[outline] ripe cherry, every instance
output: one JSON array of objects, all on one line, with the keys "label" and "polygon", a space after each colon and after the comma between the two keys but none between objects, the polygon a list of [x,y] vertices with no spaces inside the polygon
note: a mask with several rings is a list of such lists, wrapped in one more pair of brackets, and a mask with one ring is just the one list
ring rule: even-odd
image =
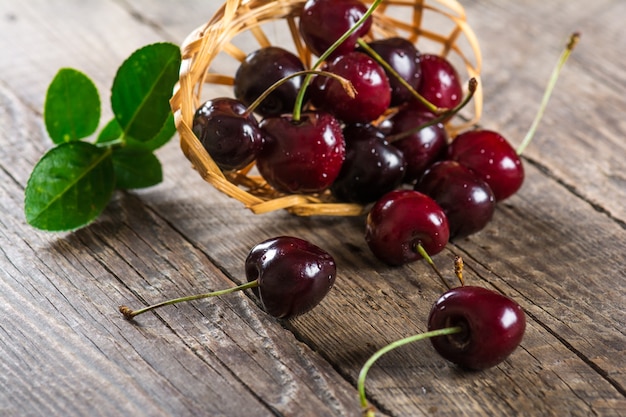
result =
[{"label": "ripe cherry", "polygon": [[290,236],[280,236],[261,242],[252,248],[245,261],[245,271],[248,283],[222,290],[172,299],[137,310],[133,310],[125,306],[120,306],[119,311],[129,320],[140,314],[168,305],[221,295],[250,288],[259,299],[263,308],[268,314],[281,319],[288,319],[307,312],[320,303],[333,286],[336,278],[336,263],[330,254],[310,242]]},{"label": "ripe cherry", "polygon": [[254,116],[248,113],[245,105],[237,100],[225,97],[210,100],[206,102],[196,110],[193,121],[192,130],[213,160],[221,169],[226,170],[240,169],[248,165],[255,159],[263,144],[264,140],[263,135]]},{"label": "ripe cherry", "polygon": [[[250,53],[240,65],[235,73],[234,82],[234,96],[247,106],[249,106],[276,82],[288,76],[305,70],[303,63],[296,55],[282,48],[274,46],[269,46]],[[293,108],[298,92],[302,86],[302,77],[295,77],[289,79],[273,91],[255,108],[255,112],[265,117],[278,115],[290,112]]]},{"label": "ripe cherry", "polygon": [[355,51],[338,57],[323,69],[338,75],[350,81],[356,93],[355,97],[350,97],[341,83],[333,78],[322,76],[315,77],[310,89],[311,102],[318,108],[329,112],[345,123],[365,123],[375,120],[385,112],[389,106],[391,99],[391,91],[389,81],[383,68],[369,56],[363,53]]},{"label": "ripe cherry", "polygon": [[[363,3],[357,0],[308,0],[305,4],[301,13],[299,23],[299,31],[304,42],[315,55],[320,56],[336,41],[365,15],[367,8]],[[334,50],[332,56],[338,56],[354,50],[358,39],[368,33],[371,27],[372,20],[370,16],[360,27],[356,28],[348,38]]]},{"label": "ripe cherry", "polygon": [[488,130],[471,130],[458,135],[451,143],[448,148],[447,158],[458,162],[471,170],[489,185],[492,190],[497,201],[504,200],[518,191],[524,181],[524,170],[520,157],[506,139],[496,132]]},{"label": "ripe cherry", "polygon": [[[524,313],[520,306],[508,297],[482,287],[468,286],[450,288],[440,272],[428,254],[424,253],[425,258],[449,289],[432,305],[428,320],[428,331],[408,336],[390,343],[377,350],[363,365],[358,377],[357,388],[364,417],[374,417],[374,411],[369,407],[365,393],[365,382],[368,371],[378,359],[387,353],[402,346],[422,340],[429,339],[437,352],[446,359],[468,370],[481,370],[497,365],[507,358],[519,346],[525,331],[526,321]],[[464,282],[462,274],[463,260],[458,256],[455,260],[455,273],[462,286]]]},{"label": "ripe cherry", "polygon": [[265,143],[257,158],[257,166],[260,173],[267,182],[278,191],[289,193],[313,193],[322,191],[328,188],[338,176],[345,157],[345,144],[340,123],[327,112],[302,112],[300,120],[295,121],[291,115],[267,118],[260,123],[260,127],[265,136]]},{"label": "ripe cherry", "polygon": [[447,149],[448,136],[442,123],[436,123],[425,127],[407,135],[406,133],[414,130],[433,120],[436,116],[425,110],[421,110],[411,106],[407,106],[401,109],[385,122],[386,128],[389,132],[388,138],[395,147],[401,150],[404,155],[407,165],[404,181],[408,183],[412,183],[419,179],[426,169],[435,162],[443,158]]},{"label": "ripe cherry", "polygon": [[482,370],[496,365],[503,361],[515,350],[522,340],[525,329],[525,315],[521,307],[508,297],[488,289],[474,286],[464,286],[454,288],[446,292],[436,301],[431,310],[428,320],[428,330],[434,330],[458,326],[463,330],[459,333],[429,339],[437,352],[446,359],[464,368],[475,370]]},{"label": "ripe cherry", "polygon": [[368,43],[369,47],[375,51],[381,58],[392,67],[396,74],[387,73],[391,88],[391,106],[396,106],[409,101],[413,98],[412,93],[395,77],[399,76],[409,84],[414,90],[418,90],[421,80],[421,65],[420,63],[421,55],[413,43],[402,37],[392,37],[372,41]]},{"label": "ripe cherry", "polygon": [[483,229],[492,218],[496,205],[495,197],[489,185],[477,176],[468,168],[455,161],[446,160],[437,162],[427,169],[414,188],[434,199],[444,211],[449,222],[450,234],[450,239],[466,237]]},{"label": "ripe cherry", "polygon": [[[422,54],[420,63],[422,72],[422,80],[418,92],[428,101],[439,108],[444,109],[451,109],[458,105],[462,100],[463,96],[463,92],[459,74],[451,63],[444,57],[432,54]],[[421,103],[416,101],[416,105],[421,108],[424,106]]]},{"label": "ripe cherry", "polygon": [[422,193],[412,190],[395,190],[386,194],[375,203],[367,217],[365,239],[371,250],[377,258],[391,265],[400,265],[422,259],[422,255],[417,251],[417,246],[421,245],[428,255],[433,255],[439,253],[445,248],[449,238],[449,228],[447,219],[443,210],[433,199]]},{"label": "ripe cherry", "polygon": [[248,281],[257,281],[259,285],[251,289],[259,299],[264,310],[271,315],[278,318],[288,318],[300,315],[312,309],[325,297],[334,284],[336,275],[336,265],[332,256],[322,249],[304,240],[293,237],[281,237],[268,240],[255,246],[249,254],[245,262],[245,270]]},{"label": "ripe cherry", "polygon": [[398,187],[402,182],[405,171],[405,161],[402,152],[388,143],[384,138],[384,134],[372,125],[366,124],[364,125],[350,125],[344,128],[343,133],[346,144],[346,157],[338,177],[331,186],[331,190],[334,196],[341,201],[365,204],[375,201],[388,192]]}]

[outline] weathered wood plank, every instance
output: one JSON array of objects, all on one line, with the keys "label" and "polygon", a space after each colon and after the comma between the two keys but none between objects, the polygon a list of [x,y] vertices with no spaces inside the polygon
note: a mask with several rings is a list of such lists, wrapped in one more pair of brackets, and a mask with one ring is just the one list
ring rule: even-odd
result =
[{"label": "weathered wood plank", "polygon": [[[481,234],[461,242],[436,260],[441,266],[452,265],[452,253],[462,254],[478,276],[467,273],[478,285],[492,286],[515,298],[530,313],[529,328],[521,349],[503,367],[483,374],[463,375],[436,357],[428,345],[406,349],[409,353],[381,361],[382,370],[373,372],[371,384],[383,407],[403,415],[413,407],[426,411],[432,408],[447,412],[481,412],[494,415],[508,414],[527,405],[548,415],[564,408],[581,410],[579,416],[604,408],[603,412],[624,404],[624,331],[623,294],[615,289],[615,281],[603,279],[623,266],[623,247],[614,242],[624,242],[626,233],[609,218],[596,211],[530,166],[529,181],[538,185],[500,208],[493,224]],[[362,238],[362,219],[300,219],[281,213],[259,216],[250,215],[234,201],[225,201],[210,188],[203,197],[194,196],[205,185],[190,177],[167,187],[167,199],[155,190],[142,196],[161,214],[177,225],[185,236],[194,241],[228,270],[236,269],[244,248],[270,235],[294,234],[318,243],[335,255],[340,266],[340,277],[333,291],[321,306],[306,316],[291,323],[292,329],[354,381],[359,367],[375,349],[395,339],[424,330],[428,310],[442,288],[424,264],[391,269],[373,260]],[[576,241],[577,216],[593,223],[594,236],[583,242]],[[562,376],[573,372],[576,376],[577,387],[569,387],[569,377]],[[185,178],[184,167],[168,178]],[[407,385],[411,388],[399,395],[396,390]]]},{"label": "weathered wood plank", "polygon": [[[358,415],[358,404],[353,386],[360,366],[378,346],[425,328],[426,314],[442,288],[424,263],[391,269],[372,259],[362,239],[363,219],[297,218],[281,212],[256,217],[200,180],[173,142],[159,152],[167,178],[163,184],[142,192],[119,194],[102,219],[90,228],[61,237],[34,231],[24,224],[21,203],[23,187],[34,162],[49,145],[43,130],[39,112],[47,83],[61,65],[85,69],[106,95],[116,66],[136,47],[161,39],[178,40],[204,20],[203,11],[218,4],[186,0],[181,7],[150,3],[88,1],[60,7],[42,2],[0,4],[0,45],[14,61],[0,61],[0,201],[0,355],[0,415],[104,415],[128,413],[140,415]],[[488,1],[467,3],[469,18],[484,43],[486,100],[485,124],[520,138],[530,122],[547,77],[572,22],[583,32],[583,41],[565,70],[536,141],[528,150],[528,180],[520,194],[499,207],[493,222],[484,232],[453,245],[435,260],[444,269],[458,253],[466,258],[468,280],[481,285],[493,287],[515,298],[529,312],[529,328],[521,347],[500,367],[481,373],[463,373],[438,358],[427,343],[408,346],[385,357],[372,370],[366,389],[376,404],[393,415],[619,415],[626,407],[623,271],[625,258],[624,191],[620,168],[624,161],[623,124],[612,110],[626,108],[618,59],[603,59],[620,49],[623,4],[606,0],[594,3],[592,13],[570,2],[526,1],[509,4]],[[341,266],[336,287],[318,309],[294,321],[281,323],[267,317],[243,294],[168,308],[137,320],[137,326],[122,320],[114,309],[119,303],[148,302],[243,282],[242,261],[252,244],[283,233],[307,238],[332,252]]]},{"label": "weathered wood plank", "polygon": [[624,175],[626,148],[625,134],[626,126],[619,110],[626,106],[626,76],[623,71],[624,59],[621,51],[626,50],[626,39],[623,35],[623,20],[616,16],[626,16],[626,2],[604,0],[586,4],[584,13],[577,2],[527,0],[516,2],[482,1],[466,3],[468,18],[481,41],[481,48],[484,56],[483,83],[485,90],[485,126],[500,131],[514,143],[520,143],[534,116],[553,66],[570,33],[578,31],[582,34],[581,41],[562,72],[546,113],[533,142],[524,154],[551,177],[565,185],[582,198],[619,221],[623,228],[626,218],[626,181]]},{"label": "weathered wood plank", "polygon": [[[9,414],[35,415],[359,415],[356,391],[327,363],[274,320],[265,315],[243,295],[234,295],[220,308],[208,303],[209,313],[199,320],[195,306],[186,306],[190,319],[178,308],[170,312],[174,317],[132,325],[121,318],[115,306],[151,296],[156,299],[197,288],[232,286],[232,281],[170,226],[152,215],[137,197],[120,195],[108,211],[115,219],[104,219],[92,228],[65,235],[39,233],[25,224],[23,217],[23,188],[33,165],[50,145],[42,126],[40,108],[47,84],[61,65],[80,68],[96,81],[105,97],[116,68],[133,47],[161,39],[154,31],[112,3],[98,2],[83,5],[86,9],[59,10],[43,2],[39,4],[12,5],[7,17],[12,33],[27,37],[23,44],[2,43],[15,58],[28,45],[48,54],[30,55],[14,69],[7,65],[2,71],[0,116],[2,203],[2,332],[0,349],[4,358],[0,410]],[[42,19],[41,33],[29,37],[35,19]],[[71,36],[63,30],[90,32],[86,37]],[[67,37],[69,43],[59,45],[57,37]],[[108,31],[116,26],[127,26],[123,31]]]},{"label": "weathered wood plank", "polygon": [[[23,184],[9,176],[4,152],[0,172],[2,213],[0,243],[1,289],[0,336],[3,376],[0,393],[0,409],[10,414],[20,409],[20,415],[109,415],[113,414],[168,415],[358,415],[356,392],[330,365],[259,309],[244,295],[232,295],[219,302],[185,306],[167,311],[159,319],[146,315],[135,325],[124,320],[115,309],[121,303],[140,304],[140,300],[158,300],[180,292],[194,292],[233,286],[232,281],[201,252],[169,225],[154,215],[137,197],[120,195],[97,225],[65,236],[34,231],[24,223],[22,211]],[[28,113],[27,109],[2,94],[2,107]],[[10,145],[8,132],[2,129],[3,145]],[[29,164],[28,158],[14,158],[13,164]],[[12,127],[10,119],[2,117],[2,127]],[[17,135],[14,140],[18,144],[28,138]],[[38,118],[31,116],[19,120],[37,122]]]}]

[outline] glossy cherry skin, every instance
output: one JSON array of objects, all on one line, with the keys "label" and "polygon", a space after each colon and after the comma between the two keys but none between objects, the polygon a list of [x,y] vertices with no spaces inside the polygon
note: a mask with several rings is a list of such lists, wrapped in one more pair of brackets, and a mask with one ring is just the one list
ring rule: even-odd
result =
[{"label": "glossy cherry skin", "polygon": [[407,183],[413,183],[420,178],[426,169],[435,162],[445,157],[448,140],[448,136],[442,123],[437,123],[423,128],[397,140],[392,140],[393,137],[413,130],[431,121],[435,116],[430,112],[409,106],[401,109],[387,120],[388,135],[392,144],[403,152],[407,164],[407,168],[404,180]]},{"label": "glossy cherry skin", "polygon": [[[451,63],[444,57],[432,54],[422,54],[420,63],[422,71],[422,80],[418,92],[431,103],[440,108],[451,109],[460,103],[463,97],[463,91],[459,75],[457,71]],[[416,102],[419,108],[423,108],[421,103]]]},{"label": "glossy cherry skin", "polygon": [[[421,55],[413,43],[402,37],[392,37],[371,41],[368,45],[386,62],[391,66],[396,73],[414,89],[418,91],[421,80]],[[386,71],[390,84],[392,93],[390,106],[396,106],[409,101],[414,98],[412,94],[397,78],[394,74]]]},{"label": "glossy cherry skin", "polygon": [[416,249],[418,244],[421,244],[427,253],[432,256],[442,251],[445,247],[449,238],[449,228],[447,219],[442,209],[433,199],[422,193],[412,190],[395,190],[386,194],[375,203],[367,217],[365,239],[371,250],[377,258],[390,265],[396,266],[423,259]]},{"label": "glossy cherry skin", "polygon": [[265,142],[262,150],[258,155],[256,163],[260,173],[267,182],[278,191],[289,193],[314,193],[322,191],[328,188],[338,176],[345,157],[345,143],[340,123],[332,115],[322,112],[303,112],[299,121],[294,121],[291,115],[267,118],[260,122],[260,128],[264,132]]},{"label": "glossy cherry skin", "polygon": [[428,331],[454,326],[460,326],[464,330],[460,333],[430,339],[436,351],[444,358],[464,368],[472,370],[483,370],[494,366],[505,360],[519,345],[524,335],[526,324],[525,314],[520,306],[508,297],[488,289],[472,286],[462,286],[450,290],[445,293],[436,301],[431,310],[428,320]]},{"label": "glossy cherry skin", "polygon": [[[299,23],[299,31],[304,42],[315,55],[320,56],[346,32],[355,25],[367,10],[366,6],[358,0],[308,0],[305,4],[301,13]],[[354,50],[358,39],[368,33],[371,27],[372,20],[371,16],[358,28],[333,52],[331,56],[338,56]]]},{"label": "glossy cherry skin", "polygon": [[490,186],[497,201],[501,201],[516,193],[522,185],[525,176],[522,162],[515,150],[506,139],[496,132],[488,130],[471,130],[458,135],[449,145],[447,155],[448,159],[457,161],[474,172]]},{"label": "glossy cherry skin", "polygon": [[405,161],[401,151],[388,143],[384,138],[384,134],[373,126],[367,125],[350,125],[344,128],[343,132],[346,143],[346,157],[338,177],[331,186],[331,190],[334,196],[341,201],[365,204],[375,201],[388,192],[398,187],[402,182],[405,171]]},{"label": "glossy cherry skin", "polygon": [[263,135],[254,116],[247,113],[247,107],[236,99],[224,97],[207,101],[196,110],[193,121],[192,130],[215,163],[223,170],[230,170],[243,168],[253,161],[263,145],[264,139]]},{"label": "glossy cherry skin", "polygon": [[259,286],[252,289],[260,301],[264,311],[275,317],[283,319],[291,318],[307,312],[317,305],[326,296],[333,286],[336,278],[336,263],[331,255],[317,246],[307,241],[298,238],[287,236],[279,236],[265,241],[255,246],[248,255],[245,261],[245,271],[248,282],[258,280]]},{"label": "glossy cherry skin", "polygon": [[[234,82],[234,96],[247,106],[251,104],[263,93],[276,82],[283,78],[305,69],[299,57],[281,47],[269,46],[250,53],[240,65],[235,73]],[[294,106],[296,97],[302,85],[303,77],[295,77],[288,80],[268,95],[254,111],[264,117],[278,115],[291,112]]]},{"label": "glossy cherry skin", "polygon": [[466,167],[455,161],[446,160],[434,163],[424,174],[416,184],[414,189],[428,195],[438,203],[446,214],[449,224],[451,240],[468,236],[481,230],[491,221],[496,205],[495,198],[490,186]]},{"label": "glossy cherry skin", "polygon": [[318,108],[329,112],[345,123],[365,123],[375,120],[385,112],[389,106],[391,99],[391,91],[389,81],[383,68],[370,57],[363,53],[355,51],[338,57],[323,69],[336,74],[350,81],[356,92],[355,98],[350,97],[338,80],[324,76],[316,76],[309,90],[312,103]]}]

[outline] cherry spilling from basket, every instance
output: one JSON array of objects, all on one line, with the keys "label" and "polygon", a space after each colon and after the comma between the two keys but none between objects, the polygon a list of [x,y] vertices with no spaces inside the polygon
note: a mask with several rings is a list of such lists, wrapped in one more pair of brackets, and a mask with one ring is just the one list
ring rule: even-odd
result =
[{"label": "cherry spilling from basket", "polygon": [[[209,182],[258,213],[284,207],[299,215],[365,215],[364,240],[375,257],[393,267],[423,259],[432,266],[449,289],[433,304],[426,333],[441,356],[465,368],[480,370],[499,364],[519,345],[526,327],[522,308],[503,294],[473,286],[450,288],[430,257],[444,250],[451,239],[460,239],[481,231],[490,222],[498,203],[516,194],[525,179],[520,155],[532,137],[555,82],[550,83],[534,122],[522,144],[516,150],[500,133],[475,127],[482,106],[476,105],[473,120],[457,123],[467,103],[483,100],[477,81],[479,72],[451,39],[431,33],[428,44],[444,43],[440,53],[421,49],[419,41],[429,31],[421,31],[422,15],[436,9],[422,1],[385,3],[410,7],[414,21],[405,26],[377,10],[384,0],[310,0],[288,2],[257,2],[265,7],[277,7],[289,23],[295,46],[294,51],[280,45],[267,46],[267,38],[254,33],[262,47],[246,54],[207,27],[197,34],[217,37],[201,43],[192,38],[184,47],[192,60],[186,68],[200,68],[203,76],[183,71],[179,88],[172,100],[174,111],[180,110],[179,129],[183,151]],[[277,249],[262,243],[247,260],[246,271],[250,283],[226,291],[252,288],[269,314],[284,319],[310,310],[324,298],[335,281],[335,262],[326,252],[303,241],[297,248],[307,248],[305,257],[291,250],[265,265],[262,261]],[[207,71],[218,45],[241,60],[234,76],[217,75]],[[201,100],[196,82],[232,80],[232,95]],[[426,336],[409,337],[380,350],[364,367],[358,383],[365,414],[371,415],[364,393],[365,374],[374,361],[386,351]],[[129,318],[162,305],[216,295],[209,293],[160,303],[140,310],[120,309]],[[295,264],[297,260],[328,263],[309,279],[303,280],[300,273],[310,264]],[[579,37],[573,35],[550,81],[555,81],[559,71]],[[240,21],[228,13],[242,3],[230,0],[218,17]],[[450,55],[459,53],[468,77],[456,67]],[[446,18],[463,8],[454,1],[440,2],[457,10],[440,14]],[[258,6],[255,0],[247,1],[244,14]],[[402,37],[396,27],[409,27],[407,37]],[[210,22],[224,29],[230,23],[217,20]],[[258,24],[257,16],[241,32]],[[468,25],[461,25],[458,32],[469,31]],[[475,55],[480,55],[476,44],[471,44]]]},{"label": "cherry spilling from basket", "polygon": [[[307,0],[297,14],[299,39],[316,61],[311,66],[304,63],[309,60],[280,46],[266,46],[250,52],[241,62],[233,78],[233,97],[213,97],[198,107],[193,118],[192,130],[211,158],[225,175],[246,175],[254,166],[263,182],[255,188],[266,190],[265,198],[278,198],[291,195],[305,196],[323,204],[359,205],[358,214],[367,214],[366,240],[374,255],[393,266],[423,258],[414,250],[415,242],[440,242],[429,250],[433,254],[440,251],[448,240],[463,238],[478,232],[489,224],[498,202],[510,197],[520,189],[524,179],[524,169],[519,154],[503,136],[491,130],[471,128],[458,129],[450,123],[473,98],[478,86],[476,77],[469,77],[465,86],[461,73],[446,56],[419,51],[416,38],[409,39],[396,35],[385,37],[374,31],[377,15],[373,13],[383,0],[374,1],[369,8],[359,0]],[[380,220],[382,210],[394,216]],[[416,220],[425,213],[425,220]]]}]

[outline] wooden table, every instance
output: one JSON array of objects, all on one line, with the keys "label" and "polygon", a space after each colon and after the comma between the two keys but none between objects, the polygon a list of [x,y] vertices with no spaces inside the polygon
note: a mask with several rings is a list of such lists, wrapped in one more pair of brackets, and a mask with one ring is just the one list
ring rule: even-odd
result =
[{"label": "wooden table", "polygon": [[[210,187],[193,171],[174,140],[158,152],[166,176],[162,184],[142,191],[118,193],[97,223],[73,233],[46,233],[26,225],[23,212],[24,187],[35,162],[52,145],[43,127],[42,110],[47,85],[60,67],[78,68],[95,80],[104,100],[104,121],[109,118],[108,92],[116,69],[131,52],[146,44],[163,40],[179,43],[216,11],[219,1],[182,0],[177,2],[94,0],[0,2],[0,206],[0,416],[358,416],[360,412],[355,384],[360,366],[379,346],[425,329],[426,314],[442,289],[424,262],[392,269],[373,259],[363,240],[363,218],[298,218],[281,211],[257,216]],[[467,279],[473,284],[497,289],[520,303],[527,313],[528,327],[520,348],[501,365],[483,372],[465,373],[437,356],[428,342],[403,347],[382,358],[370,372],[366,391],[381,415],[600,416],[626,415],[626,141],[625,2],[616,0],[576,1],[483,1],[465,1],[469,21],[482,43],[485,98],[483,126],[500,131],[516,145],[531,122],[551,70],[571,31],[581,31],[582,39],[563,72],[535,140],[525,153],[526,181],[520,193],[499,205],[493,221],[484,231],[450,246],[434,260],[448,273],[454,255],[464,256]],[[227,287],[243,281],[243,260],[254,243],[281,234],[295,235],[321,245],[334,255],[340,268],[335,288],[317,309],[295,320],[281,323],[263,313],[251,294],[238,294],[166,308],[129,323],[116,312],[119,304],[141,305],[185,294]]]}]

